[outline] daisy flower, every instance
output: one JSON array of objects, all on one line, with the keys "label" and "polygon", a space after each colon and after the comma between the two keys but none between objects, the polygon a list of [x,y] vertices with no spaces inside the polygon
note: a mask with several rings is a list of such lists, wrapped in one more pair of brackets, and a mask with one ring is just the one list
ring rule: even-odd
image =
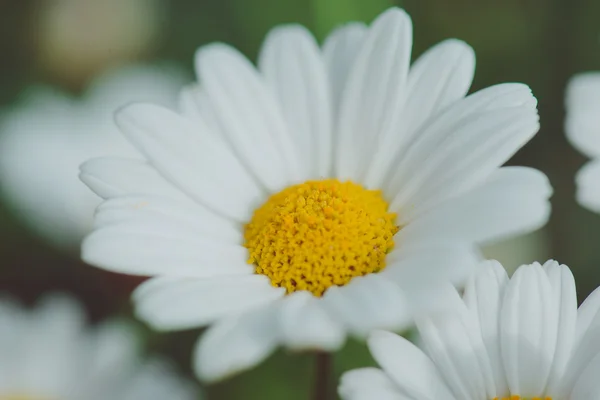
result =
[{"label": "daisy flower", "polygon": [[101,200],[78,179],[78,166],[89,158],[109,153],[136,158],[137,152],[120,134],[112,118],[113,111],[122,104],[133,101],[152,101],[171,107],[176,105],[178,92],[185,82],[179,71],[147,66],[130,66],[110,72],[94,80],[81,98],[74,98],[49,88],[37,88],[27,91],[22,102],[13,109],[7,110],[0,120],[0,190],[12,207],[31,229],[56,245],[72,250],[76,249],[85,235],[91,229],[93,211]]},{"label": "daisy flower", "polygon": [[198,391],[192,383],[177,376],[164,361],[156,359],[142,360],[138,354],[139,344],[134,333],[133,327],[122,322],[108,322],[95,327],[86,326],[83,310],[76,301],[62,295],[52,295],[44,298],[35,309],[28,310],[6,299],[0,300],[0,399],[13,400],[33,399],[90,400],[162,400],[166,398],[177,400],[198,400]]},{"label": "daisy flower", "polygon": [[577,192],[576,197],[579,204],[595,212],[600,212],[600,127],[598,115],[600,111],[600,73],[589,72],[577,75],[569,82],[566,93],[566,119],[565,128],[567,136],[572,145],[592,160],[583,167],[576,175]]},{"label": "daisy flower", "polygon": [[35,46],[37,67],[61,80],[73,84],[78,84],[110,66],[118,65],[143,58],[157,47],[163,36],[169,2],[164,0],[43,0],[36,4],[33,23],[28,24],[29,32]]},{"label": "daisy flower", "polygon": [[520,267],[510,280],[501,265],[494,261],[488,261],[468,283],[462,299],[452,290],[445,311],[419,319],[417,323],[424,350],[419,349],[405,339],[385,331],[372,332],[368,341],[371,353],[382,369],[367,368],[350,371],[342,376],[339,392],[343,399],[403,399],[518,400],[522,399],[571,400],[598,398],[600,391],[598,376],[600,369],[600,290],[595,290],[578,309],[574,279],[569,267],[548,260],[543,266],[537,263]]},{"label": "daisy flower", "polygon": [[256,68],[235,49],[220,43],[200,48],[195,56],[199,84],[182,93],[183,116],[149,104],[128,105],[115,116],[119,127],[147,160],[100,158],[82,165],[81,179],[106,200],[97,210],[94,231],[83,241],[83,259],[94,265],[121,273],[153,276],[133,293],[138,316],[155,328],[168,331],[211,325],[197,345],[194,358],[197,374],[206,381],[218,380],[257,364],[281,344],[291,350],[335,350],[341,347],[348,333],[361,337],[374,328],[403,329],[412,323],[413,315],[436,301],[436,289],[442,282],[463,283],[479,260],[477,244],[540,227],[548,219],[550,187],[545,176],[536,170],[518,167],[498,168],[539,130],[535,99],[525,85],[516,84],[497,85],[465,97],[475,68],[472,49],[460,40],[448,40],[429,50],[410,67],[412,22],[404,11],[392,7],[368,27],[354,22],[335,30],[320,49],[308,31],[298,25],[278,27],[268,34]]}]

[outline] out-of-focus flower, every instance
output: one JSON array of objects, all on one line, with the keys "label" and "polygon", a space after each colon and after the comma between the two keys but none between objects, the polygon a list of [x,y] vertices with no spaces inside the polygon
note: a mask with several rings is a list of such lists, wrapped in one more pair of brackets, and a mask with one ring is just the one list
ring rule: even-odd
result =
[{"label": "out-of-focus flower", "polygon": [[600,213],[600,73],[591,72],[577,75],[569,82],[566,93],[566,109],[567,113],[565,129],[569,140],[578,150],[593,160],[586,164],[577,174],[576,179],[577,187],[576,198],[581,205],[595,212]]},{"label": "out-of-focus flower", "polygon": [[75,301],[62,295],[53,295],[45,297],[35,309],[28,310],[5,299],[0,300],[0,398],[4,399],[119,400],[194,400],[199,398],[197,389],[194,384],[178,376],[164,360],[155,359],[143,360],[139,354],[139,345],[133,327],[123,322],[108,322],[93,328],[86,325],[84,312]]},{"label": "out-of-focus flower", "polygon": [[202,380],[214,381],[255,365],[281,344],[293,350],[339,349],[348,333],[361,336],[376,328],[401,329],[412,323],[413,313],[435,302],[440,282],[462,284],[479,262],[478,244],[539,227],[548,219],[550,187],[543,173],[524,167],[498,168],[539,130],[535,99],[526,85],[508,84],[488,88],[465,98],[475,69],[472,48],[458,40],[445,41],[427,52],[410,67],[412,28],[410,16],[395,7],[379,16],[371,26],[349,24],[332,33],[321,50],[309,32],[300,26],[277,27],[268,36],[261,53],[258,70],[235,49],[219,43],[201,48],[195,56],[200,83],[183,94],[184,117],[155,105],[137,104],[120,111],[116,123],[147,160],[102,158],[83,164],[81,178],[106,201],[97,210],[94,232],[83,242],[83,257],[87,262],[117,272],[154,276],[134,293],[138,316],[158,329],[171,330],[212,325],[197,345],[195,367]]},{"label": "out-of-focus flower", "polygon": [[598,398],[600,394],[600,382],[597,375],[600,370],[600,290],[595,290],[578,310],[575,283],[569,268],[554,261],[549,261],[542,266],[538,263],[519,267],[511,280],[498,262],[487,262],[469,282],[462,300],[454,290],[450,291],[444,311],[419,320],[417,324],[425,352],[395,334],[383,331],[374,332],[368,340],[370,351],[382,369],[367,368],[350,371],[343,375],[339,389],[341,397],[347,400],[370,399],[429,399],[470,400],[509,399],[584,400]]},{"label": "out-of-focus flower", "polygon": [[40,0],[35,27],[35,35],[38,48],[39,65],[63,80],[81,82],[107,68],[121,63],[139,59],[157,44],[164,20],[166,5],[163,0]]},{"label": "out-of-focus flower", "polygon": [[32,229],[57,245],[76,250],[83,236],[91,229],[94,210],[101,200],[78,179],[79,165],[88,158],[109,153],[125,156],[134,156],[136,152],[119,133],[113,121],[113,114],[116,109],[132,101],[154,101],[169,107],[175,107],[178,92],[184,83],[183,74],[171,68],[132,66],[110,72],[94,81],[82,98],[73,98],[49,88],[38,88],[28,91],[19,105],[6,113],[0,121],[0,188],[13,207]]}]

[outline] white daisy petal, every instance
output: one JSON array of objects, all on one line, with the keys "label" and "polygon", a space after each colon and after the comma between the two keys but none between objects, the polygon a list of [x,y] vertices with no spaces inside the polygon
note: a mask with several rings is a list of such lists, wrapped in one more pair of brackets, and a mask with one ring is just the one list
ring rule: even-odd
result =
[{"label": "white daisy petal", "polygon": [[297,181],[299,176],[299,164],[280,109],[253,67],[241,54],[231,47],[220,44],[213,44],[199,49],[196,55],[196,67],[198,76],[210,99],[221,128],[229,143],[244,164],[265,187],[272,191],[278,191],[291,182]]},{"label": "white daisy petal", "polygon": [[199,202],[220,213],[245,222],[251,215],[252,205],[263,199],[263,194],[241,164],[223,143],[206,132],[208,128],[203,126],[197,121],[193,124],[167,109],[145,104],[134,104],[123,109],[116,115],[116,121],[121,129],[166,179],[177,184],[180,189]]},{"label": "white daisy petal", "polygon": [[[143,360],[140,353],[141,346],[135,327],[122,321],[106,321],[97,326],[89,326],[86,322],[85,313],[77,302],[61,294],[53,294],[43,298],[33,310],[17,307],[0,299],[0,319],[2,323],[0,330],[9,329],[18,332],[18,341],[8,342],[6,336],[0,334],[0,391],[2,398],[36,398],[101,400],[110,399],[136,400],[142,398],[149,400],[162,399],[167,392],[172,400],[189,400],[198,399],[198,390],[194,384],[178,377],[171,368],[166,367],[165,362],[161,362],[162,368],[154,370],[151,380],[141,378],[148,375],[148,369],[158,362],[154,359]],[[140,397],[131,396],[135,394],[144,395]],[[10,313],[1,311],[11,309]]]},{"label": "white daisy petal", "polygon": [[[469,117],[455,125],[446,126],[445,140],[437,143],[440,147],[431,151],[426,159],[421,160],[422,165],[412,165],[413,175],[399,186],[398,191],[390,206],[392,210],[411,209],[411,214],[404,216],[403,222],[447,199],[462,193],[482,182],[504,163],[539,130],[537,111],[523,107],[515,107],[480,113]],[[408,166],[404,162],[410,162],[412,149],[417,149],[422,141],[415,144],[397,168],[400,172]],[[425,140],[430,132],[423,132],[420,138]],[[433,130],[440,128],[433,124],[428,126]],[[395,182],[398,178],[392,178]]]},{"label": "white daisy petal", "polygon": [[594,160],[583,166],[576,174],[576,181],[577,185],[576,198],[578,203],[592,211],[596,212],[600,212],[600,185],[597,183],[600,182],[600,160]]},{"label": "white daisy petal", "polygon": [[253,269],[247,262],[247,250],[239,245],[221,243],[199,236],[192,231],[187,231],[176,224],[158,221],[146,221],[142,223],[129,223],[106,227],[95,231],[86,238],[82,245],[82,257],[85,262],[117,272],[138,275],[160,275],[196,277],[209,277],[214,275],[251,274]]},{"label": "white daisy petal", "polygon": [[418,294],[412,292],[421,290],[430,283],[437,282],[448,282],[458,285],[464,282],[474,271],[479,264],[481,257],[471,244],[448,242],[425,247],[405,245],[394,251],[388,257],[388,266],[380,275],[395,282],[410,294],[409,299]]},{"label": "white daisy petal", "polygon": [[586,299],[578,309],[573,352],[569,361],[565,375],[562,380],[561,385],[561,394],[568,393],[595,356],[600,353],[600,288],[596,288]]},{"label": "white daisy petal", "polygon": [[220,321],[211,327],[198,342],[194,354],[194,368],[198,376],[205,382],[213,382],[224,379],[241,371],[251,368],[262,361],[272,353],[280,342],[280,333],[277,322],[277,305],[271,305],[237,316],[230,317]]},{"label": "white daisy petal", "polygon": [[[600,367],[600,290],[595,291],[583,304],[575,318],[576,302],[574,280],[569,268],[554,261],[547,261],[543,267],[538,263],[519,267],[510,281],[500,263],[489,261],[482,265],[480,271],[469,280],[461,300],[454,288],[453,295],[440,298],[447,305],[417,318],[419,338],[425,351],[420,351],[404,339],[387,332],[374,332],[369,340],[369,347],[373,356],[386,374],[371,369],[347,373],[338,392],[345,399],[365,398],[367,391],[395,389],[385,377],[390,377],[398,387],[398,392],[410,399],[449,398],[473,400],[521,398],[526,399],[566,399],[577,400],[596,398],[600,391],[597,377]],[[436,394],[431,392],[441,387]]]},{"label": "white daisy petal", "polygon": [[549,278],[553,291],[554,307],[559,313],[557,321],[557,335],[556,347],[552,363],[552,369],[549,376],[548,381],[547,393],[555,393],[567,368],[567,364],[572,353],[575,336],[575,331],[577,316],[577,300],[575,283],[574,278],[569,268],[564,265],[560,265],[555,261],[552,260],[545,263],[543,267]]},{"label": "white daisy petal", "polygon": [[400,242],[437,241],[447,238],[461,239],[478,243],[483,243],[535,229],[547,221],[550,211],[550,206],[547,200],[551,193],[551,188],[545,175],[536,170],[523,167],[504,167],[497,171],[485,183],[465,194],[448,201],[432,210],[401,229],[395,237]]},{"label": "white daisy petal", "polygon": [[595,356],[584,370],[579,372],[577,375],[577,380],[570,394],[569,400],[583,400],[596,399],[600,397],[600,386],[598,383],[598,377],[600,373],[600,354],[595,354]]},{"label": "white daisy petal", "polygon": [[397,386],[382,370],[375,368],[363,368],[346,372],[342,375],[338,389],[338,393],[343,399],[354,400],[364,400],[376,398],[379,400],[404,400],[408,398],[401,394]]},{"label": "white daisy petal", "polygon": [[[473,78],[475,66],[475,56],[472,48],[463,41],[455,39],[448,39],[434,46],[421,55],[411,67],[408,77],[408,96],[411,100],[405,104],[407,108],[402,112],[407,116],[411,116],[411,120],[405,122],[408,127],[407,131],[411,131],[419,127],[429,117],[441,111],[466,95]],[[411,139],[411,134],[407,139]]]},{"label": "white daisy petal", "polygon": [[476,331],[478,327],[476,321],[462,315],[467,311],[463,303],[463,309],[452,312],[445,312],[440,315],[435,315],[431,318],[423,318],[417,321],[419,332],[429,355],[438,367],[445,380],[457,398],[475,400],[487,398],[487,393],[493,381],[491,366],[480,335]]},{"label": "white daisy petal", "polygon": [[336,322],[325,310],[320,301],[313,296],[311,292],[299,291],[287,296],[282,303],[280,311],[280,317],[282,333],[282,340],[290,350],[324,350],[331,351],[339,349],[343,345],[345,338],[345,332],[342,326]]},{"label": "white daisy petal", "polygon": [[449,39],[433,47],[420,56],[410,69],[405,96],[405,102],[397,129],[389,130],[379,146],[379,151],[373,159],[365,178],[366,186],[371,187],[381,187],[387,178],[393,171],[389,169],[394,165],[408,145],[414,140],[414,136],[423,123],[456,101],[465,96],[471,84],[473,78],[475,65],[475,57],[472,48],[465,43],[455,39]]},{"label": "white daisy petal", "polygon": [[331,88],[333,108],[337,117],[343,93],[347,84],[349,74],[353,66],[367,32],[367,28],[365,24],[357,22],[352,22],[335,29],[332,33],[327,36],[323,45],[323,56],[326,63]]},{"label": "white daisy petal", "polygon": [[257,307],[276,300],[282,297],[284,293],[284,289],[272,287],[267,277],[260,275],[222,276],[204,279],[198,279],[180,278],[176,280],[161,278],[153,278],[149,281],[139,286],[133,294],[133,299],[136,304],[136,316],[148,323],[155,329],[164,330],[180,330],[204,326],[224,317]]},{"label": "white daisy petal", "polygon": [[488,355],[491,367],[494,385],[488,388],[488,397],[508,397],[508,387],[505,376],[502,362],[500,344],[500,326],[499,316],[506,286],[508,282],[508,276],[505,269],[496,261],[485,261],[478,269],[477,273],[473,276],[465,287],[464,296],[465,303],[479,323],[482,339]]},{"label": "white daisy petal", "polygon": [[419,349],[402,337],[388,332],[376,331],[369,336],[368,345],[372,355],[386,373],[399,387],[402,394],[409,398],[426,400],[449,399],[455,399],[446,386],[432,361]]},{"label": "white daisy petal", "polygon": [[181,90],[179,98],[179,109],[183,115],[192,118],[202,118],[202,115],[200,109],[197,104],[195,96],[196,92],[198,89],[197,85],[189,85]]},{"label": "white daisy petal", "polygon": [[[94,210],[101,201],[76,177],[79,166],[88,159],[106,155],[121,157],[142,158],[120,133],[113,120],[114,109],[133,101],[149,101],[173,108],[178,92],[185,80],[184,74],[176,68],[165,68],[160,65],[129,65],[110,70],[96,77],[76,96],[61,92],[60,88],[40,87],[30,87],[23,91],[21,98],[12,106],[3,110],[0,123],[0,188],[8,206],[13,207],[13,212],[35,232],[52,244],[70,253],[76,252],[83,237],[90,231]],[[104,185],[100,182],[91,182],[115,196],[114,187]],[[122,182],[131,178],[130,171],[120,170],[124,176]],[[146,185],[148,176],[139,176],[141,186]]]},{"label": "white daisy petal", "polygon": [[206,91],[201,89],[200,85],[196,84],[188,86],[181,91],[180,98],[180,110],[183,115],[192,119],[200,119],[202,123],[207,125],[209,129],[208,129],[207,133],[216,136],[221,136],[223,135],[221,131],[216,113]]},{"label": "white daisy petal", "polygon": [[565,127],[567,137],[573,145],[580,151],[590,157],[594,158],[600,156],[600,134],[599,119],[597,111],[600,106],[600,96],[597,95],[600,88],[600,73],[596,72],[589,72],[576,75],[572,78],[567,86],[565,100],[567,112],[566,116]]},{"label": "white daisy petal", "polygon": [[388,329],[396,331],[406,328],[412,320],[412,316],[410,312],[408,303],[399,287],[377,274],[371,274],[361,277],[354,278],[350,283],[343,287],[332,286],[328,289],[323,298],[324,305],[333,317],[346,326],[349,331],[360,337],[364,337],[374,328]]},{"label": "white daisy petal", "polygon": [[[385,189],[393,200],[392,210],[399,206],[410,209],[420,204],[419,200],[433,200],[415,198],[418,185],[435,188],[434,183],[442,184],[434,200],[441,201],[467,190],[483,180],[496,168],[504,162],[537,131],[537,123],[536,100],[527,86],[520,84],[501,84],[481,90],[455,103],[434,117],[420,128],[415,141],[394,167],[395,173]],[[458,188],[443,186],[444,180],[440,182],[439,177],[445,177],[446,182],[451,181],[454,173],[460,184]],[[461,168],[477,160],[485,163],[469,170]],[[478,158],[488,154],[490,159]],[[463,153],[468,149],[468,154]]]},{"label": "white daisy petal", "polygon": [[167,223],[178,223],[185,229],[191,229],[204,237],[214,240],[232,244],[243,244],[242,229],[235,223],[210,211],[198,204],[190,200],[179,200],[153,195],[139,195],[137,196],[125,196],[111,199],[101,204],[96,211],[94,226],[100,228],[132,222],[140,223],[147,220],[158,222],[163,221]]},{"label": "white daisy petal", "polygon": [[340,109],[335,146],[335,174],[338,178],[356,180],[362,177],[371,158],[375,146],[387,130],[395,128],[398,116],[398,110],[402,105],[408,72],[412,45],[412,24],[409,16],[400,9],[393,8],[385,12],[374,21],[368,31],[349,76]]},{"label": "white daisy petal", "polygon": [[600,289],[597,289],[592,292],[581,305],[578,310],[577,317],[575,344],[580,345],[582,341],[591,329],[593,329],[596,324],[600,324]]},{"label": "white daisy petal", "polygon": [[154,194],[176,199],[190,199],[160,175],[154,168],[144,161],[112,157],[103,157],[90,160],[81,165],[80,179],[86,184],[100,197],[108,199],[126,195],[143,194]]},{"label": "white daisy petal", "polygon": [[552,365],[558,332],[558,311],[553,306],[553,289],[548,277],[539,264],[521,267],[515,273],[506,289],[505,299],[501,312],[501,344],[503,360],[508,383],[511,393],[516,393],[524,397],[535,397],[544,392]]},{"label": "white daisy petal", "polygon": [[141,345],[138,341],[134,327],[121,321],[112,321],[101,324],[92,334],[93,338],[90,344],[90,354],[86,354],[90,359],[90,371],[86,373],[82,380],[86,382],[85,387],[92,388],[98,391],[102,391],[102,385],[108,385],[112,382],[118,380],[120,376],[125,376],[135,370],[137,363],[137,354],[139,353]]},{"label": "white daisy petal", "polygon": [[259,66],[281,107],[303,167],[303,176],[313,178],[321,178],[331,175],[332,145],[332,106],[325,65],[315,39],[306,28],[296,25],[274,28],[267,36],[259,57]]}]

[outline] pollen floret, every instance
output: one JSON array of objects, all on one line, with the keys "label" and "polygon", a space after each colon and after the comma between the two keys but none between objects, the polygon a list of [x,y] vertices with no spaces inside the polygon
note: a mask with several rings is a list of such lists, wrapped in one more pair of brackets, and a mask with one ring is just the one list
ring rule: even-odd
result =
[{"label": "pollen floret", "polygon": [[245,230],[245,245],[249,250],[250,256],[248,262],[256,265],[256,273],[267,275],[275,287],[285,287],[288,293],[300,290],[310,291],[316,296],[321,296],[327,288],[333,285],[341,286],[347,284],[352,278],[381,271],[385,266],[385,256],[394,246],[393,236],[399,229],[395,224],[396,214],[388,212],[388,206],[380,191],[368,190],[355,183],[330,180],[310,181],[289,187],[274,195],[257,210]]}]

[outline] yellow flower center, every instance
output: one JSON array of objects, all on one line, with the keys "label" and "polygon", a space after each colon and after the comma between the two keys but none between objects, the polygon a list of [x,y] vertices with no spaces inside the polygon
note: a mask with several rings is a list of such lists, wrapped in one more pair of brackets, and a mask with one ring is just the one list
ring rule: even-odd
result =
[{"label": "yellow flower center", "polygon": [[522,397],[518,395],[512,395],[509,397],[496,397],[492,400],[552,400],[552,397],[547,397],[549,396],[543,397],[534,397],[528,398]]},{"label": "yellow flower center", "polygon": [[273,286],[286,288],[288,293],[300,290],[310,291],[316,296],[320,296],[332,285],[342,286],[348,283],[352,278],[381,271],[385,266],[385,255],[394,247],[393,236],[399,229],[395,224],[396,214],[388,212],[388,204],[382,197],[381,191],[368,190],[355,183],[330,180],[310,181],[289,187],[269,198],[254,214],[252,220],[245,226],[245,243],[250,255],[248,262],[256,266],[256,273],[268,276]]}]

